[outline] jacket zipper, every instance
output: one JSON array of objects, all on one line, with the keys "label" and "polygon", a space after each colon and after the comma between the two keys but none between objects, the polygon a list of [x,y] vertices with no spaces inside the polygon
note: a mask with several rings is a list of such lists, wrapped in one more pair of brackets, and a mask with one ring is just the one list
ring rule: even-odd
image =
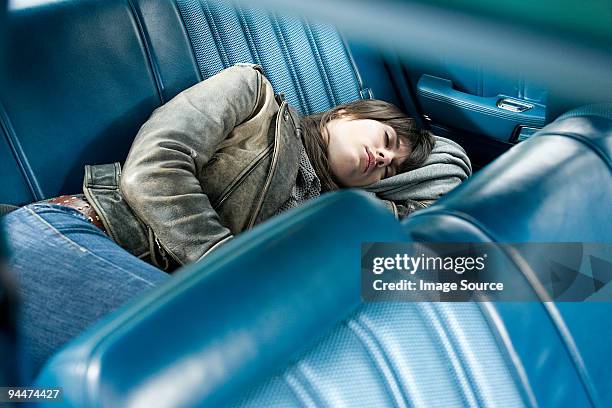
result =
[{"label": "jacket zipper", "polygon": [[[174,260],[178,265],[184,265],[176,258],[171,251],[167,249],[150,227],[146,226],[147,234],[149,237],[149,245],[150,257],[154,264],[163,270],[167,270],[170,265],[170,259]],[[165,265],[159,265],[157,261],[157,256],[158,252]],[[156,246],[158,250],[157,252],[155,246]],[[153,242],[155,245],[154,247]]]},{"label": "jacket zipper", "polygon": [[271,150],[274,144],[272,143],[266,147],[266,148],[262,153],[252,164],[246,171],[234,180],[226,189],[218,201],[217,201],[212,205],[215,210],[223,204],[224,202],[234,191],[242,182],[258,165],[262,160],[269,156]]},{"label": "jacket zipper", "polygon": [[159,253],[164,262],[163,268],[162,269],[166,270],[169,266],[169,261],[167,256],[167,252],[165,250],[162,246],[157,236],[155,236],[155,242],[159,250]]},{"label": "jacket zipper", "polygon": [[253,214],[247,226],[246,231],[252,228],[261,210],[264,199],[271,183],[272,177],[276,169],[278,158],[278,151],[280,128],[282,122],[281,118],[284,114],[283,110],[286,109],[287,102],[283,101],[280,106],[278,112],[275,125],[274,144],[273,142],[274,148],[272,154],[272,160],[269,172],[257,205]]}]

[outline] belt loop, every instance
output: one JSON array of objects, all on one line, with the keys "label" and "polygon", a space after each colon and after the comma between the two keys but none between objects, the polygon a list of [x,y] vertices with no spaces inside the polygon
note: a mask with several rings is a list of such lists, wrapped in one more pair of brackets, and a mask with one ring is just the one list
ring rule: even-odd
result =
[{"label": "belt loop", "polygon": [[85,173],[84,179],[85,183],[85,186],[83,187],[91,187],[92,185],[92,177],[91,166],[89,165],[85,165],[84,169]]},{"label": "belt loop", "polygon": [[115,162],[114,165],[115,170],[114,171],[114,184],[119,190],[119,186],[121,175],[121,170],[122,172],[121,166],[119,162]]}]

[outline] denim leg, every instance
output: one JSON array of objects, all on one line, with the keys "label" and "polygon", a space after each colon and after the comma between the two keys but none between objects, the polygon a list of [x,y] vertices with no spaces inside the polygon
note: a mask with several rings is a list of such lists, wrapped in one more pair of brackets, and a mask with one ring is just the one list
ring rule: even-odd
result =
[{"label": "denim leg", "polygon": [[9,248],[9,270],[18,285],[21,303],[19,329],[23,340],[26,356],[36,374],[46,360],[63,344],[108,313],[169,278],[168,274],[133,256],[121,248],[77,211],[70,208],[47,204],[32,204],[8,214],[3,220]]}]

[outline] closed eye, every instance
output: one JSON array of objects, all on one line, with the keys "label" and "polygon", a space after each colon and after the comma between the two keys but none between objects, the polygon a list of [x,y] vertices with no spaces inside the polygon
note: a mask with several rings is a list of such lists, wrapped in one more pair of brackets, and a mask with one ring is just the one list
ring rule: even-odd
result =
[{"label": "closed eye", "polygon": [[[386,178],[390,176],[390,168],[396,168],[395,164],[395,159],[393,159],[391,163],[387,166],[385,166],[384,174],[383,178]],[[385,148],[389,148],[391,144],[391,136],[390,136],[388,131],[385,131]],[[396,138],[395,147],[397,151],[399,148],[399,138]]]}]

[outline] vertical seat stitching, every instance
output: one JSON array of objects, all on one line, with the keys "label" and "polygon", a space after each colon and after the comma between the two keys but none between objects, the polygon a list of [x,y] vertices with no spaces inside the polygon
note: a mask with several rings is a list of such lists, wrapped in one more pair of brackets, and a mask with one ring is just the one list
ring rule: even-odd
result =
[{"label": "vertical seat stitching", "polygon": [[374,333],[360,317],[355,317],[347,322],[347,326],[355,335],[367,351],[368,354],[374,366],[382,375],[382,377],[385,381],[387,390],[392,396],[396,406],[404,408],[415,404],[410,404],[408,395],[403,392],[395,369],[391,362],[386,358],[385,351]]},{"label": "vertical seat stitching", "polygon": [[222,62],[225,68],[229,67],[230,65],[229,59],[226,53],[218,30],[215,22],[214,17],[211,12],[207,1],[200,1],[200,5],[209,26],[213,35],[213,41],[218,52],[222,60]]},{"label": "vertical seat stitching", "polygon": [[187,23],[184,16],[183,5],[181,7],[182,1],[178,0],[174,0],[174,5],[178,10],[178,15],[180,18],[184,31],[187,35],[188,40],[191,51],[196,64],[198,65],[198,78],[200,82],[204,79],[201,65],[198,56],[194,47],[193,36],[192,38],[191,30],[187,27]]},{"label": "vertical seat stitching", "polygon": [[[306,397],[310,399],[315,406],[323,406],[320,400],[313,395],[314,390],[312,386],[306,386],[304,382],[308,383],[307,379],[301,374],[301,379],[296,375],[288,372],[283,375],[283,379],[286,383],[298,401],[305,407],[311,406],[308,399]],[[305,393],[305,397],[301,395]]]},{"label": "vertical seat stitching", "polygon": [[311,25],[307,21],[303,22],[303,23],[309,42],[314,53],[318,68],[325,85],[326,92],[331,103],[331,106],[337,106],[337,99],[333,91],[331,84],[330,78],[318,46],[316,39],[315,39]]},{"label": "vertical seat stitching", "polygon": [[244,9],[236,7],[238,18],[241,25],[243,31],[247,40],[247,45],[251,53],[251,55],[257,64],[263,66],[260,58],[252,35],[247,21],[244,13]]},{"label": "vertical seat stitching", "polygon": [[147,58],[148,66],[152,73],[156,88],[160,104],[165,104],[165,99],[163,95],[164,86],[160,70],[159,64],[155,57],[153,49],[150,43],[150,39],[142,18],[140,11],[136,6],[132,0],[127,0],[131,14],[135,22],[138,29],[138,33]]},{"label": "vertical seat stitching", "polygon": [[304,96],[303,90],[300,82],[292,62],[290,52],[287,46],[282,29],[275,14],[271,14],[270,18],[272,22],[275,33],[280,42],[281,48],[285,58],[285,62],[289,70],[292,81],[296,88],[301,107],[304,113],[311,113],[311,111]]},{"label": "vertical seat stitching", "polygon": [[3,105],[0,101],[0,123],[4,131],[5,138],[13,154],[21,173],[25,180],[29,190],[35,201],[42,200],[44,196],[43,192],[26,155],[17,136],[13,126]]},{"label": "vertical seat stitching", "polygon": [[419,302],[415,306],[424,312],[419,315],[426,315],[429,319],[421,318],[423,322],[432,332],[446,354],[454,371],[455,377],[464,400],[467,406],[478,407],[482,402],[471,385],[471,379],[467,372],[467,369],[460,356],[455,350],[450,335],[445,329],[443,325],[439,324],[440,317],[432,305]]},{"label": "vertical seat stitching", "polygon": [[177,4],[181,13],[181,17],[184,22],[192,49],[198,66],[200,81],[208,77],[208,76],[204,69],[205,69],[206,62],[203,55],[200,42],[198,39],[196,28],[194,28],[194,22],[192,18],[185,20],[185,18],[191,15],[190,11],[196,12],[199,10],[203,20],[206,20],[202,7],[198,0],[177,0]]},{"label": "vertical seat stitching", "polygon": [[478,302],[477,305],[487,324],[493,334],[497,344],[507,364],[512,367],[511,374],[520,385],[521,392],[526,404],[531,407],[538,407],[537,401],[524,366],[515,348],[504,324],[496,309],[491,302]]}]

